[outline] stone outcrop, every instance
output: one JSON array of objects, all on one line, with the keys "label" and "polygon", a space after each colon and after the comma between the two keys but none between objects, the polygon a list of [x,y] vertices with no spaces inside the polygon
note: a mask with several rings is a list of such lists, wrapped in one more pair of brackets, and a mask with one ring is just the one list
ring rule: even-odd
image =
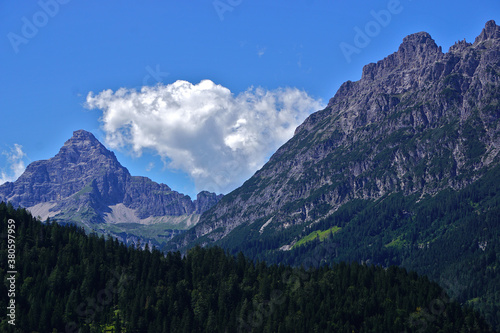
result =
[{"label": "stone outcrop", "polygon": [[196,227],[174,240],[177,247],[185,246],[202,237],[204,244],[228,237],[235,228],[243,224],[262,223],[272,220],[265,228],[284,229],[294,225],[314,223],[333,213],[342,205],[354,199],[374,200],[391,193],[433,195],[444,189],[460,189],[477,179],[500,160],[500,28],[491,20],[473,43],[457,42],[445,54],[428,33],[422,32],[405,37],[397,52],[376,63],[366,65],[363,69],[362,78],[356,82],[348,81],[341,86],[326,108],[311,115],[296,130],[294,136],[273,155],[267,164],[239,188],[225,196],[214,208],[204,214]]},{"label": "stone outcrop", "polygon": [[190,197],[172,190],[168,185],[155,183],[147,177],[131,176],[128,170],[119,163],[114,153],[105,148],[89,131],[77,130],[52,159],[32,162],[17,180],[0,186],[0,200],[31,209],[35,215],[39,215],[43,218],[54,217],[60,221],[80,222],[84,224],[99,223],[109,220],[109,216],[121,216],[113,213],[113,208],[123,204],[129,216],[125,219],[113,218],[113,222],[138,222],[152,217],[177,216],[200,214],[215,204],[222,197],[210,192],[201,192],[193,202]]}]

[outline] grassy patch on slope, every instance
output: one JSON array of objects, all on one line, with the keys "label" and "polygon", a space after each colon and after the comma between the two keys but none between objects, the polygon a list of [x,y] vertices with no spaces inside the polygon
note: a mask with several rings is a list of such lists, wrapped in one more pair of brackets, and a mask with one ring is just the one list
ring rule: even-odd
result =
[{"label": "grassy patch on slope", "polygon": [[317,230],[312,232],[298,241],[298,242],[293,245],[292,249],[307,243],[308,242],[315,240],[317,237],[321,241],[325,240],[324,239],[330,235],[333,235],[342,229],[339,227],[335,226],[323,231],[321,231]]}]

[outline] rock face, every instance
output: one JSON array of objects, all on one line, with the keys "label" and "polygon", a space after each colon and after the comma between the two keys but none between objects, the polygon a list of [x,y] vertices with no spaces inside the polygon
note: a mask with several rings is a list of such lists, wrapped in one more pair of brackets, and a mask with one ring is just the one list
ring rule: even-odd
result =
[{"label": "rock face", "polygon": [[211,192],[205,191],[203,191],[198,194],[197,195],[197,199],[193,202],[194,204],[196,213],[201,214],[212,207],[213,206],[219,201],[220,201],[223,196],[222,194],[217,195],[217,194]]},{"label": "rock face", "polygon": [[340,206],[354,199],[374,200],[390,193],[433,195],[446,188],[460,189],[477,179],[500,160],[500,28],[491,20],[473,43],[458,42],[445,54],[428,33],[422,32],[405,37],[397,52],[380,61],[364,66],[361,80],[344,82],[326,108],[311,115],[296,130],[294,137],[277,151],[266,165],[242,186],[226,196],[214,207],[203,215],[196,227],[174,240],[177,247],[185,246],[198,239],[204,244],[226,238],[237,226],[255,223],[256,230],[265,224],[265,228],[284,229],[300,224],[307,225],[317,222],[336,211]]},{"label": "rock face", "polygon": [[[74,221],[86,224],[108,222],[141,222],[149,218],[170,216],[174,217],[187,215],[200,214],[216,203],[221,197],[212,193],[202,192],[198,195],[198,199],[193,202],[190,197],[174,191],[168,185],[156,183],[145,177],[132,176],[117,160],[115,154],[107,149],[89,132],[78,129],[64,145],[56,156],[50,159],[31,163],[16,182],[3,184],[0,188],[0,200],[10,202],[27,208],[44,219],[49,216],[61,221]],[[118,206],[125,214],[114,214]]]}]

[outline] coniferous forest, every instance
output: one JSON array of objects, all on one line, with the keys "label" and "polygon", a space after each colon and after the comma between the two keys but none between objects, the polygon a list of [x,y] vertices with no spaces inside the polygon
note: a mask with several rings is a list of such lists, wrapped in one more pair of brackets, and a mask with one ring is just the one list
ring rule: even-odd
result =
[{"label": "coniferous forest", "polygon": [[[217,245],[231,250],[233,255],[240,251],[253,260],[263,260],[269,263],[284,263],[292,266],[309,265],[317,266],[340,262],[365,262],[386,267],[394,265],[418,272],[439,283],[450,295],[462,304],[469,304],[479,311],[496,330],[500,330],[500,276],[498,272],[500,265],[500,247],[498,243],[500,236],[500,167],[496,166],[475,182],[459,191],[445,190],[436,195],[421,198],[395,193],[375,201],[354,200],[343,206],[334,214],[302,232],[299,228],[271,232],[260,235],[257,228],[247,224],[238,230],[241,241],[227,240],[219,241]],[[299,231],[299,239],[315,232],[323,233],[333,228],[339,229],[336,233],[329,232],[323,240],[319,237],[295,246],[289,251],[276,251],[286,234]]]},{"label": "coniferous forest", "polygon": [[[183,256],[178,252],[165,254],[155,249],[130,248],[115,240],[92,234],[87,236],[83,230],[71,225],[63,226],[50,221],[43,223],[35,219],[25,210],[1,202],[0,207],[1,236],[0,243],[1,258],[8,259],[7,226],[12,219],[15,223],[15,295],[9,294],[9,285],[1,284],[0,303],[3,309],[7,308],[11,299],[15,300],[15,326],[8,324],[9,317],[3,316],[0,325],[1,332],[273,332],[493,332],[476,312],[450,299],[438,285],[427,278],[394,266],[387,267],[340,263],[313,269],[293,268],[250,261],[241,254],[233,256],[216,247],[205,249],[196,247]],[[2,276],[7,276],[7,265],[0,265]]]}]

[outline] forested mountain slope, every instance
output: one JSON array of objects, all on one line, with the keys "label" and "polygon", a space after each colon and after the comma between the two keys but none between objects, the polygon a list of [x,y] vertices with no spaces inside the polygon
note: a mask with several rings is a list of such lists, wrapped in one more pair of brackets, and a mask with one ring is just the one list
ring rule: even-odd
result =
[{"label": "forested mountain slope", "polygon": [[213,209],[202,217],[201,223],[188,234],[181,245],[207,234],[206,240],[217,240],[227,235],[238,225],[252,223],[263,225],[271,219],[267,227],[285,229],[298,224],[312,224],[320,221],[333,213],[342,205],[354,199],[378,199],[390,193],[433,195],[444,189],[459,189],[479,178],[500,160],[500,106],[500,28],[491,20],[474,43],[458,42],[445,54],[427,33],[416,33],[405,38],[398,51],[377,63],[364,66],[361,81],[344,83],[329,103],[326,109],[315,113],[297,128],[295,135],[272,156],[269,162],[242,186],[229,194]]},{"label": "forested mountain slope", "polygon": [[[263,263],[254,263],[240,254],[236,257],[228,255],[220,248],[194,248],[183,258],[179,252],[164,255],[156,250],[151,251],[126,247],[123,243],[95,235],[86,235],[84,231],[74,226],[62,226],[56,223],[42,224],[23,209],[15,210],[12,206],[0,202],[0,227],[4,236],[0,238],[0,251],[2,258],[7,258],[9,242],[5,236],[9,225],[15,225],[14,229],[16,255],[15,294],[9,296],[7,284],[0,284],[0,306],[5,310],[11,300],[15,300],[15,319],[3,315],[0,324],[1,332],[103,332],[107,329],[116,332],[331,332],[349,333],[353,332],[493,332],[479,315],[451,300],[438,285],[421,276],[397,267],[384,268],[357,264],[340,264],[313,270],[293,269],[287,266],[269,266]],[[2,276],[7,276],[3,265],[0,269]],[[15,326],[9,324],[7,320],[14,320]]]},{"label": "forested mountain slope", "polygon": [[29,164],[24,173],[14,182],[10,182],[0,185],[0,200],[24,207],[43,220],[49,217],[65,223],[75,223],[80,226],[84,226],[86,230],[112,234],[125,242],[131,239],[138,239],[158,245],[168,240],[169,236],[167,231],[174,234],[174,229],[185,229],[195,224],[202,213],[220,200],[221,196],[204,191],[198,194],[195,200],[186,195],[175,191],[165,184],[159,184],[145,177],[131,176],[128,170],[120,164],[113,152],[109,150],[96,139],[93,134],[84,130],[78,130],[61,148],[57,155],[47,160],[36,161]]},{"label": "forested mountain slope", "polygon": [[186,233],[173,239],[167,249],[186,249],[196,244],[205,245],[217,244],[235,253],[241,251],[253,258],[278,263],[318,265],[346,260],[386,265],[395,264],[411,268],[436,280],[461,302],[473,305],[482,311],[491,323],[500,326],[500,295],[498,276],[500,264],[500,165],[500,27],[490,20],[474,42],[459,41],[444,54],[428,33],[422,32],[407,36],[395,53],[376,63],[364,66],[361,80],[343,84],[325,109],[312,114],[296,131],[294,137],[277,151],[266,165],[239,188],[225,196],[221,202],[201,216],[200,223]]}]

